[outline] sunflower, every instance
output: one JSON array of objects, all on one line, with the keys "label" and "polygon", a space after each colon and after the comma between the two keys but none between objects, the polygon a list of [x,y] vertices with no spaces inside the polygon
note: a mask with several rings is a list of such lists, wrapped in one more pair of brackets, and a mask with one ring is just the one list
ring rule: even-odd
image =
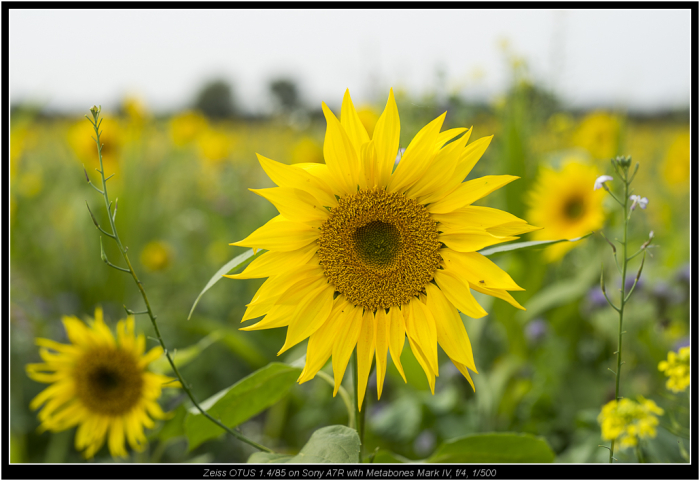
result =
[{"label": "sunflower", "polygon": [[[594,184],[600,172],[593,166],[574,161],[568,161],[559,172],[549,168],[542,169],[534,186],[528,194],[529,210],[527,216],[529,221],[543,227],[543,229],[533,233],[533,238],[537,240],[556,239],[572,239],[601,228],[604,220],[604,214],[602,204],[605,193],[603,189],[594,190]],[[548,261],[560,260],[577,243],[564,242],[547,247],[544,252]]]},{"label": "sunflower", "polygon": [[62,344],[48,339],[36,338],[36,344],[42,347],[40,354],[44,362],[25,366],[29,377],[36,381],[51,384],[30,402],[30,409],[44,408],[37,414],[41,423],[39,431],[62,431],[78,425],[75,441],[76,450],[83,450],[86,458],[92,458],[107,438],[110,453],[114,457],[126,457],[125,438],[133,449],[142,451],[147,441],[142,428],[151,428],[155,425],[151,417],[161,419],[166,417],[157,402],[163,386],[177,387],[172,378],[147,371],[148,364],[162,355],[162,347],[156,347],[145,353],[145,335],[135,336],[133,316],[117,323],[117,340],[103,321],[102,309],[96,308],[94,320],[87,325],[75,317],[64,316],[63,323],[71,344]]},{"label": "sunflower", "polygon": [[510,276],[477,251],[491,245],[516,239],[515,235],[536,229],[509,213],[470,204],[518,178],[510,175],[488,176],[462,183],[490,143],[490,136],[467,145],[472,129],[459,128],[440,132],[445,113],[427,125],[415,136],[394,170],[399,144],[399,115],[392,91],[370,139],[346,90],[339,119],[322,103],[327,125],[323,149],[326,164],[285,165],[258,155],[262,168],[279,187],[252,190],[273,203],[280,213],[244,240],[231,244],[269,250],[239,274],[227,276],[236,279],[267,277],[246,310],[243,321],[265,316],[261,321],[242,330],[253,330],[287,326],[287,338],[279,354],[308,338],[306,364],[298,382],[310,381],[332,355],[336,394],[353,350],[357,351],[359,400],[363,400],[372,362],[376,353],[378,398],[381,394],[389,353],[402,377],[406,380],[400,360],[405,338],[426,374],[432,391],[438,371],[438,343],[473,387],[468,369],[477,373],[468,336],[458,310],[475,319],[487,314],[472,295],[472,290],[504,299],[519,309],[523,309],[507,291],[521,289]]}]

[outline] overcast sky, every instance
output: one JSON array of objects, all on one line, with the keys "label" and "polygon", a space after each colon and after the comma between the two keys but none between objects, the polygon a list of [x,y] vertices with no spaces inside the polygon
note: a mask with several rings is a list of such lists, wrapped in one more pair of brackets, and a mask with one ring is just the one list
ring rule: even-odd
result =
[{"label": "overcast sky", "polygon": [[[95,103],[113,107],[127,94],[139,95],[154,111],[170,110],[190,105],[198,88],[211,77],[223,77],[233,84],[238,101],[251,111],[269,108],[267,85],[271,78],[285,76],[297,79],[306,103],[319,106],[322,99],[332,106],[340,104],[345,88],[350,88],[356,103],[386,98],[389,87],[403,87],[416,94],[456,89],[468,96],[493,98],[507,86],[508,68],[499,40],[508,39],[512,51],[527,59],[531,75],[545,86],[554,88],[570,106],[603,105],[649,110],[689,106],[690,80],[690,10],[276,10],[10,10],[10,85],[12,101],[35,100],[50,109],[80,111]],[[438,71],[444,72],[444,85],[437,83]]]}]

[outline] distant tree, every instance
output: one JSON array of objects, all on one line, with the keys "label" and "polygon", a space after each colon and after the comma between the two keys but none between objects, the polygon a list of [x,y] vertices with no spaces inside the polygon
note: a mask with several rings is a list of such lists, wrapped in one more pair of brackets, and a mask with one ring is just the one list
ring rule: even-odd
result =
[{"label": "distant tree", "polygon": [[277,107],[284,111],[291,111],[297,109],[300,103],[299,98],[299,94],[296,82],[294,80],[286,78],[280,78],[270,82],[269,89],[277,105]]},{"label": "distant tree", "polygon": [[204,113],[208,117],[216,119],[228,118],[234,115],[236,110],[231,85],[224,80],[218,79],[209,82],[202,88],[196,98],[195,107]]}]

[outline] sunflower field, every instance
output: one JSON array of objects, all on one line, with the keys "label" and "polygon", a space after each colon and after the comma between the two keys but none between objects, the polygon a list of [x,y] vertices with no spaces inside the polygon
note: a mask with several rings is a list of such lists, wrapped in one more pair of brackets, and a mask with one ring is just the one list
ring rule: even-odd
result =
[{"label": "sunflower field", "polygon": [[156,115],[133,97],[114,110],[94,108],[81,116],[48,115],[27,105],[12,110],[10,142],[10,443],[12,463],[122,462],[126,463],[305,462],[440,463],[608,463],[685,463],[689,461],[690,126],[687,112],[642,116],[614,110],[575,111],[526,78],[516,75],[509,90],[493,104],[472,103],[457,95],[412,97],[398,87],[376,99],[353,99],[344,91],[317,108],[249,118],[194,109]]}]

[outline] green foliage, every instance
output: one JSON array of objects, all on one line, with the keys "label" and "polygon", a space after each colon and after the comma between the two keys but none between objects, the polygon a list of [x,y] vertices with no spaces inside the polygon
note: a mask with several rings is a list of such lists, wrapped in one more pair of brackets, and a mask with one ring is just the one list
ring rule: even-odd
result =
[{"label": "green foliage", "polygon": [[357,463],[360,450],[360,440],[356,431],[345,426],[335,425],[322,428],[314,432],[309,440],[296,456],[265,453],[255,453],[248,458],[248,463]]},{"label": "green foliage", "polygon": [[255,254],[252,248],[237,256],[223,266],[215,273],[196,298],[188,316],[188,321],[191,317],[193,312],[203,295],[220,280],[221,280],[223,275],[233,273],[237,270],[253,260],[258,256],[262,254],[263,250],[256,253]]},{"label": "green foliage", "polygon": [[512,243],[508,243],[484,249],[478,252],[485,256],[490,256],[518,250],[522,250],[549,247],[551,245],[563,242],[576,242],[589,237],[593,233],[591,233],[572,239],[565,239],[546,241],[532,241]]},{"label": "green foliage", "polygon": [[[210,414],[228,427],[235,427],[271,406],[281,399],[295,382],[302,369],[279,363],[272,363],[246,377],[229,388],[223,390],[199,404]],[[207,419],[193,407],[189,411],[184,421],[185,433],[189,442],[190,449],[194,449],[203,442],[221,435],[225,431]]]},{"label": "green foliage", "polygon": [[445,442],[426,462],[433,463],[550,463],[554,461],[555,455],[545,440],[528,434],[506,433],[488,433],[471,435]]}]

